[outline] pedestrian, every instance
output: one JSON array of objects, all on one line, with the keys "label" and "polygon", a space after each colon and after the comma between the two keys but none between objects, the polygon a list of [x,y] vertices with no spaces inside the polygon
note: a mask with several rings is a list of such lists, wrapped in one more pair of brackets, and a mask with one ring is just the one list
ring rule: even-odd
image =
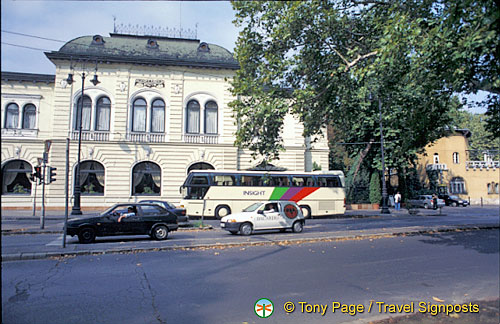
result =
[{"label": "pedestrian", "polygon": [[436,210],[437,208],[438,202],[438,198],[437,194],[434,193],[432,196],[432,201],[433,209]]},{"label": "pedestrian", "polygon": [[395,206],[395,210],[398,210],[399,212],[401,205],[401,201],[402,197],[399,191],[395,194],[394,198]]}]

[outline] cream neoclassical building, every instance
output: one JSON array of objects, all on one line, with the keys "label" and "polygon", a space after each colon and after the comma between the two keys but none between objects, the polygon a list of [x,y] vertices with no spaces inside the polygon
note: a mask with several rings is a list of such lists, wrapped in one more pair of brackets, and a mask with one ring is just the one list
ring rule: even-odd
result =
[{"label": "cream neoclassical building", "polygon": [[[43,154],[46,139],[52,142],[48,156],[48,165],[57,168],[56,181],[46,186],[46,209],[63,208],[65,193],[66,138],[70,138],[69,179],[69,193],[73,196],[77,161],[79,129],[78,107],[82,99],[82,73],[85,73],[82,117],[81,168],[82,210],[102,208],[118,202],[136,201],[147,198],[163,199],[177,202],[181,199],[179,188],[190,169],[209,168],[220,170],[245,170],[256,166],[261,161],[252,159],[250,153],[233,146],[237,124],[227,103],[235,100],[230,91],[230,82],[239,65],[228,50],[214,44],[209,44],[193,39],[180,39],[166,37],[111,34],[109,38],[98,35],[80,37],[68,42],[57,51],[45,53],[55,67],[55,75],[2,72],[1,118],[2,208],[32,208],[35,197],[35,184],[29,181],[29,176]],[[302,134],[303,126],[289,115],[286,119],[283,135],[286,150],[274,165],[293,171],[309,171],[313,162],[328,170],[328,146],[325,138],[306,146]],[[37,208],[40,204],[41,186],[37,186]],[[68,74],[73,74],[74,83],[68,82]],[[100,83],[92,83],[95,74]]]}]

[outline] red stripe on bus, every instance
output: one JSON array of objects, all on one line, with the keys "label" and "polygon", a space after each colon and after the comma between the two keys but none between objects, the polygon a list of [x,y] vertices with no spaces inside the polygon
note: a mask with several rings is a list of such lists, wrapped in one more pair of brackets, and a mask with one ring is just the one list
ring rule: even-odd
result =
[{"label": "red stripe on bus", "polygon": [[295,202],[297,202],[308,196],[320,188],[318,187],[306,187],[308,188],[304,188],[301,190],[289,200]]}]

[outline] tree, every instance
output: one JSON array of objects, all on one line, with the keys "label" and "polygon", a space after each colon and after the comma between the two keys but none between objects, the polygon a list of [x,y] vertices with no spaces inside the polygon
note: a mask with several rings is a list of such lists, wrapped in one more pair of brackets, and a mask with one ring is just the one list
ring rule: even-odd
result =
[{"label": "tree", "polygon": [[380,184],[380,176],[377,172],[373,172],[371,176],[370,185],[370,191],[369,198],[371,203],[374,204],[379,204],[382,198]]},{"label": "tree", "polygon": [[[498,74],[494,74],[499,65],[493,61],[498,54],[489,55],[495,46],[495,33],[487,23],[498,20],[491,11],[499,7],[489,2],[485,5],[478,1],[465,1],[469,4],[478,4],[481,9],[472,9],[439,1],[318,1],[268,2],[238,1],[232,3],[236,13],[235,24],[243,28],[238,39],[235,54],[241,66],[232,83],[232,92],[240,98],[230,104],[240,125],[236,135],[236,145],[248,148],[270,160],[278,158],[284,144],[280,136],[284,116],[289,112],[299,117],[305,127],[304,136],[318,135],[327,125],[334,125],[342,133],[345,142],[365,142],[367,146],[379,138],[379,104],[382,110],[388,167],[403,168],[428,143],[440,138],[451,125],[450,109],[454,91],[472,92],[480,87],[494,91],[498,84]],[[366,156],[375,168],[381,169],[379,151],[371,149]],[[346,147],[353,158],[366,148],[358,146]],[[468,21],[473,25],[462,26],[459,21]],[[476,25],[479,16],[483,17]],[[465,54],[461,47],[466,46]]]}]

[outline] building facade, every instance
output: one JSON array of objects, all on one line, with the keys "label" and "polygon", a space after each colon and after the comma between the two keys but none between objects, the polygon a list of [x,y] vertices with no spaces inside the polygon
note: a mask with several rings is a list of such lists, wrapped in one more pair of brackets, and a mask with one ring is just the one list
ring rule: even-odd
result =
[{"label": "building facade", "polygon": [[[28,179],[46,150],[46,141],[51,141],[47,164],[57,169],[56,181],[45,187],[45,203],[47,210],[64,208],[66,159],[66,139],[69,138],[69,193],[73,197],[78,155],[78,142],[81,122],[80,176],[82,209],[100,209],[118,202],[129,202],[154,198],[177,202],[181,199],[179,188],[190,170],[207,168],[219,170],[247,170],[259,164],[261,160],[252,158],[250,152],[233,146],[237,124],[228,103],[236,99],[230,92],[230,82],[239,66],[230,52],[219,46],[192,39],[182,39],[154,36],[110,34],[110,37],[86,36],[69,41],[57,51],[45,53],[55,67],[55,75],[2,72],[1,122],[2,140],[2,208],[31,208],[35,198],[39,207],[41,187]],[[293,171],[309,171],[313,161],[328,170],[328,147],[326,137],[311,144],[302,137],[303,125],[291,116],[286,116],[283,137],[286,150],[273,165]]]},{"label": "building facade", "polygon": [[469,130],[463,129],[454,131],[450,136],[442,138],[432,144],[427,145],[425,149],[425,154],[419,156],[419,174],[422,181],[428,183],[430,174],[434,173],[441,190],[452,195],[456,195],[462,198],[470,201],[472,205],[489,204],[499,205],[500,201],[499,191],[500,173],[500,161],[491,159],[493,155],[485,152],[483,161],[471,160],[468,140],[471,135]]}]

